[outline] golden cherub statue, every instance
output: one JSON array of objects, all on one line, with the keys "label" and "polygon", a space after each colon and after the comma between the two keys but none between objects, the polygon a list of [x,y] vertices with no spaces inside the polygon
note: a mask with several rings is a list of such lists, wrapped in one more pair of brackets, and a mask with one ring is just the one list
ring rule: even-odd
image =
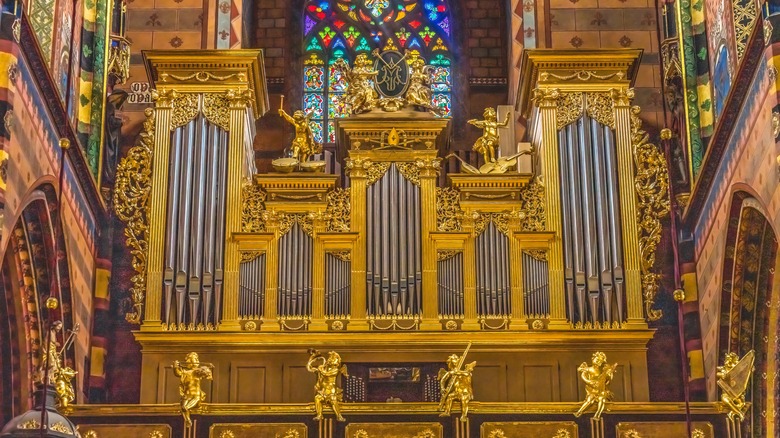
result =
[{"label": "golden cherub statue", "polygon": [[744,421],[748,407],[745,401],[745,395],[752,371],[755,357],[755,353],[751,349],[741,360],[737,354],[732,352],[728,353],[725,357],[723,365],[717,367],[718,384],[723,391],[721,395],[721,401],[729,408],[728,418],[733,421],[739,420],[740,422]]},{"label": "golden cherub statue", "polygon": [[311,112],[308,114],[301,110],[296,110],[291,116],[280,107],[278,111],[279,115],[283,117],[286,121],[294,126],[295,130],[295,135],[291,149],[291,156],[300,163],[307,162],[311,156],[322,152],[322,144],[315,141],[313,133],[310,126],[310,120],[312,116]]},{"label": "golden cherub statue", "polygon": [[52,386],[57,397],[57,403],[60,408],[64,409],[68,409],[69,405],[75,400],[75,392],[73,388],[72,379],[77,375],[77,371],[69,367],[64,365],[63,356],[66,349],[72,344],[75,335],[78,331],[80,325],[76,324],[61,348],[57,339],[64,326],[61,321],[55,321],[51,326],[49,332],[47,345],[41,365],[38,371],[37,381]]},{"label": "golden cherub statue", "polygon": [[473,399],[472,378],[472,374],[476,365],[476,361],[464,365],[466,356],[471,346],[470,342],[464,352],[461,356],[453,354],[448,357],[447,362],[447,369],[440,369],[438,375],[441,393],[441,400],[439,406],[440,416],[450,416],[453,403],[457,399],[461,406],[461,412],[460,421],[465,422],[467,418],[469,402]]},{"label": "golden cherub statue", "polygon": [[374,87],[372,82],[378,74],[368,57],[365,53],[361,53],[355,58],[354,67],[350,68],[346,61],[341,57],[333,64],[342,71],[346,78],[348,85],[345,98],[347,103],[350,107],[353,114],[359,114],[370,110],[376,107],[379,96]]},{"label": "golden cherub statue", "polygon": [[409,62],[410,72],[409,81],[409,85],[406,92],[406,103],[428,109],[433,109],[431,102],[431,90],[429,84],[430,79],[427,70],[424,60],[415,54],[411,58]]},{"label": "golden cherub statue", "polygon": [[180,378],[179,393],[181,397],[180,406],[181,412],[184,418],[186,428],[192,426],[192,421],[190,416],[191,412],[199,407],[202,401],[206,400],[206,394],[201,388],[201,382],[203,379],[212,380],[213,376],[212,371],[213,365],[205,363],[201,363],[197,353],[193,352],[187,354],[184,364],[176,360],[173,363],[173,369],[174,375]]},{"label": "golden cherub statue", "polygon": [[505,117],[504,121],[500,123],[497,120],[496,110],[491,107],[485,109],[483,114],[484,120],[471,119],[466,122],[484,130],[483,135],[479,137],[473,146],[473,150],[479,153],[483,156],[485,163],[490,163],[496,161],[497,157],[497,149],[499,145],[499,137],[498,128],[502,128],[508,126],[509,120],[509,116]]},{"label": "golden cherub statue", "polygon": [[595,352],[592,357],[592,365],[588,366],[587,362],[581,363],[578,368],[580,375],[586,386],[586,397],[579,409],[574,415],[578,417],[584,413],[584,411],[595,403],[596,409],[593,419],[599,419],[604,411],[607,402],[611,400],[613,393],[607,389],[615,373],[617,367],[616,363],[611,365],[607,364],[606,355],[602,352]]},{"label": "golden cherub statue", "polygon": [[[340,405],[342,401],[342,389],[337,387],[337,379],[338,375],[348,376],[346,365],[343,365],[339,354],[333,351],[328,353],[327,358],[318,351],[313,349],[309,349],[310,357],[305,368],[310,372],[316,373],[317,379],[315,386],[315,401],[314,399],[316,413],[315,420],[321,420],[323,417],[323,409],[325,405],[330,406],[340,422],[345,420],[340,411]],[[317,362],[322,362],[318,365],[317,366]]]}]

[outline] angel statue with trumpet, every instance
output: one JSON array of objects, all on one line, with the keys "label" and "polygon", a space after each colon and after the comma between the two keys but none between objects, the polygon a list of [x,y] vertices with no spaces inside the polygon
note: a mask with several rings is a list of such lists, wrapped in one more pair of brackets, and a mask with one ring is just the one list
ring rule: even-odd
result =
[{"label": "angel statue with trumpet", "polygon": [[340,411],[340,406],[342,399],[342,389],[337,387],[337,381],[338,375],[348,376],[346,365],[342,364],[341,356],[336,352],[332,351],[328,353],[326,357],[317,350],[311,349],[309,351],[310,357],[306,365],[307,370],[316,374],[317,380],[315,387],[315,407],[316,415],[315,420],[322,420],[324,406],[330,406],[340,422],[345,420]]}]

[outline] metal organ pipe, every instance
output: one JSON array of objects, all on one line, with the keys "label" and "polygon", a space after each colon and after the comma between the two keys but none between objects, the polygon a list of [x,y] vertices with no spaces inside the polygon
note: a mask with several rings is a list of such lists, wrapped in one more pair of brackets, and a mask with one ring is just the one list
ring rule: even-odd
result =
[{"label": "metal organ pipe", "polygon": [[265,254],[261,254],[252,260],[240,263],[239,295],[239,318],[244,319],[257,319],[263,316],[265,285],[265,271],[266,265],[265,258]]},{"label": "metal organ pipe", "polygon": [[420,287],[422,281],[419,203],[419,188],[402,176],[395,164],[391,164],[385,174],[367,189],[367,276],[367,307],[370,315],[406,315],[419,314],[421,310]]},{"label": "metal organ pipe", "polygon": [[192,327],[216,326],[219,318],[219,306],[224,255],[224,203],[226,183],[227,133],[217,126],[210,124],[202,114],[198,115],[184,126],[176,128],[172,133],[169,172],[163,281],[164,301],[163,323],[171,325]]},{"label": "metal organ pipe", "polygon": [[[577,323],[610,324],[623,321],[624,294],[621,228],[615,142],[611,129],[584,115],[580,120],[563,128],[559,133],[561,168],[562,221],[564,246],[564,269],[567,287],[567,299],[571,321]],[[541,261],[536,260],[526,263],[532,268]],[[576,287],[576,293],[572,293],[570,286],[572,279]]]}]

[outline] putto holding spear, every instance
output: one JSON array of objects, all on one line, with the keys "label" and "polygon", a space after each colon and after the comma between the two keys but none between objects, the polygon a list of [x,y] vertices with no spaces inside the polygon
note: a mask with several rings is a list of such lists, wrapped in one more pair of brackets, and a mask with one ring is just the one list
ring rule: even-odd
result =
[{"label": "putto holding spear", "polygon": [[454,354],[450,355],[447,360],[447,365],[448,369],[440,369],[438,376],[441,392],[441,400],[438,409],[441,412],[440,416],[450,416],[453,403],[457,399],[461,405],[461,414],[460,421],[465,422],[468,414],[468,404],[473,399],[472,378],[472,373],[476,365],[476,361],[464,365],[466,356],[471,346],[470,341],[464,352],[461,356]]}]

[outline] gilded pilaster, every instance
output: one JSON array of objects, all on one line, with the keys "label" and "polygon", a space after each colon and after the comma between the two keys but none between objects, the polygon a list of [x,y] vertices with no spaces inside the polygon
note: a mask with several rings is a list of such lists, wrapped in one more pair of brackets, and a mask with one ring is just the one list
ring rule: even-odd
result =
[{"label": "gilded pilaster", "polygon": [[470,215],[464,215],[461,222],[464,231],[468,233],[468,237],[464,243],[463,258],[464,267],[463,271],[464,289],[464,313],[463,330],[478,330],[480,326],[478,321],[476,293],[476,255],[475,246],[476,237],[474,227],[474,217]]},{"label": "gilded pilaster", "polygon": [[279,331],[280,327],[276,323],[277,313],[278,273],[278,249],[280,236],[278,214],[274,211],[265,211],[264,216],[267,232],[272,233],[273,237],[269,243],[266,255],[266,284],[264,308],[264,318],[265,323],[261,326],[261,331]]},{"label": "gilded pilaster", "polygon": [[323,239],[317,236],[326,231],[327,219],[326,215],[321,212],[311,213],[314,235],[313,240],[314,244],[313,248],[312,265],[312,309],[311,322],[309,326],[309,331],[323,331],[327,330],[327,326],[324,315],[325,311],[325,292],[324,288],[325,284],[325,252]]},{"label": "gilded pilaster", "polygon": [[[150,201],[150,218],[166,218],[168,170],[171,129],[172,101],[176,94],[173,90],[167,90],[159,93],[153,91],[152,96],[155,101],[155,126],[154,139],[155,149],[153,153],[152,178]],[[165,239],[165,220],[152,220],[150,224],[149,236],[147,278],[144,319],[140,329],[144,331],[162,331],[161,313],[163,272],[162,273]]]},{"label": "gilded pilaster", "polygon": [[[527,329],[526,318],[527,320],[527,314],[523,297],[522,268],[522,263],[518,262],[513,264],[510,268],[511,303],[510,324],[510,329],[517,329],[515,330]],[[517,212],[513,212],[509,219],[508,235],[509,239],[509,254],[510,260],[518,261],[522,260],[520,245],[520,241],[514,237],[516,233],[520,231],[521,227]]]},{"label": "gilded pilaster", "polygon": [[561,220],[559,153],[557,125],[557,100],[560,95],[559,89],[551,88],[549,89],[536,89],[534,93],[534,99],[539,109],[539,115],[541,119],[542,139],[540,150],[542,165],[542,176],[545,192],[545,205],[547,224],[547,230],[555,232],[555,236],[550,246],[549,269],[550,307],[551,316],[550,323],[550,328],[568,328],[565,304],[565,298]]},{"label": "gilded pilaster", "polygon": [[636,328],[643,328],[647,326],[644,318],[640,264],[638,227],[636,214],[637,206],[634,179],[634,162],[631,138],[630,113],[630,104],[634,94],[631,88],[612,89],[612,97],[614,101],[616,146],[618,159],[621,214],[623,245],[624,271],[627,295],[627,324]]},{"label": "gilded pilaster", "polygon": [[[241,222],[242,204],[241,195],[243,182],[239,176],[243,174],[244,150],[244,126],[251,97],[251,91],[245,90],[228,90],[226,94],[229,110],[228,156],[226,200],[226,213],[225,224],[227,236],[231,236],[235,233],[241,232]],[[239,273],[240,255],[237,242],[231,237],[227,237],[225,244],[224,267],[224,285],[222,318],[219,326],[220,330],[239,330],[238,309]]]},{"label": "gilded pilaster", "polygon": [[357,236],[352,251],[352,274],[351,289],[352,293],[351,310],[352,323],[348,325],[348,329],[355,329],[362,330],[366,327],[363,322],[366,318],[366,242],[365,238],[367,175],[367,168],[372,164],[369,160],[362,158],[349,158],[346,164],[350,179],[350,197],[351,205],[350,218],[352,230]]},{"label": "gilded pilaster", "polygon": [[416,161],[420,170],[421,221],[422,241],[422,288],[423,293],[422,306],[422,319],[421,328],[437,330],[441,328],[438,320],[437,257],[435,243],[430,237],[430,233],[437,230],[436,215],[436,182],[440,169],[441,160],[437,158],[424,158]]}]

